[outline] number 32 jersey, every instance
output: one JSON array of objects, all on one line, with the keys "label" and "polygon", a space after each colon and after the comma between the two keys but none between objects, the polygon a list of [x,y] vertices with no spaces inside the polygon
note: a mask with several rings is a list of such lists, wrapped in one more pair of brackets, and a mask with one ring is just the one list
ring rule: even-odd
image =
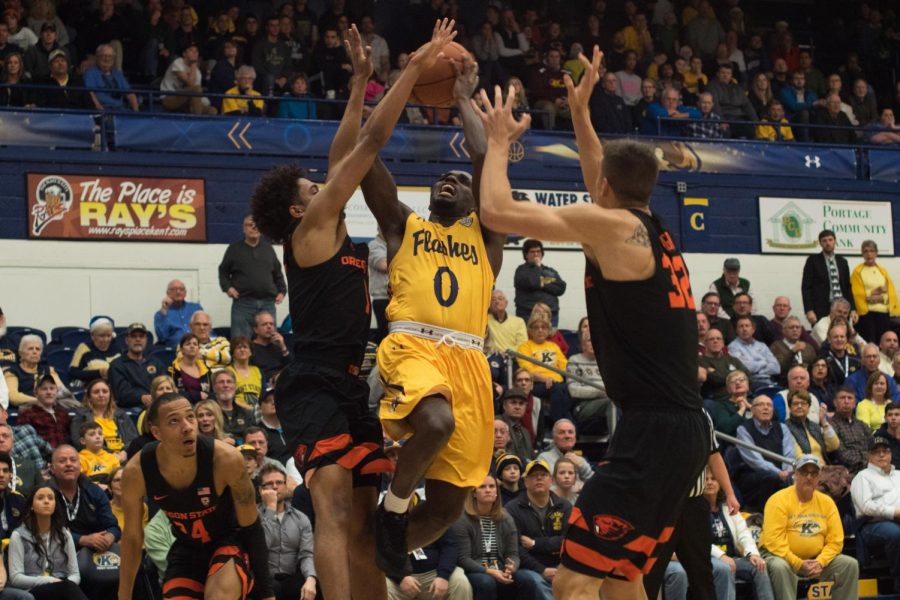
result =
[{"label": "number 32 jersey", "polygon": [[489,304],[494,282],[494,275],[487,256],[478,214],[473,213],[446,227],[411,213],[407,218],[402,244],[390,263],[389,278],[391,297],[386,313],[388,321],[414,321],[463,332],[479,337],[485,337]]},{"label": "number 32 jersey", "polygon": [[623,409],[676,407],[695,410],[703,405],[697,389],[698,362],[696,348],[697,332],[695,303],[692,294],[687,268],[669,233],[656,217],[639,210],[630,210],[646,227],[655,262],[655,273],[644,281],[613,281],[605,279],[600,269],[590,260],[586,260],[585,288],[589,325],[599,368],[609,394]]}]

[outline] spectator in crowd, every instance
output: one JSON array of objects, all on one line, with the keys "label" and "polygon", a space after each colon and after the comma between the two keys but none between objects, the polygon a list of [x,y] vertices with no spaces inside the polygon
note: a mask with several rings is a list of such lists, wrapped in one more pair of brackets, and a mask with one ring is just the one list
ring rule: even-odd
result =
[{"label": "spectator in crowd", "polygon": [[874,122],[867,126],[866,142],[870,144],[885,145],[895,145],[900,144],[900,127],[896,126],[894,109],[888,107],[884,107],[879,114],[879,120]]},{"label": "spectator in crowd", "polygon": [[390,54],[388,45],[385,39],[376,33],[376,28],[374,19],[371,15],[365,14],[360,17],[359,22],[359,28],[364,45],[371,47],[372,62],[375,74],[382,82],[386,81],[390,68]]},{"label": "spectator in crowd", "polygon": [[[608,72],[603,76],[601,86],[593,92],[590,101],[591,121],[598,133],[617,134],[627,134],[633,132],[632,115],[631,111],[618,92],[618,75]],[[655,86],[652,92],[655,96]]]},{"label": "spectator in crowd", "polygon": [[877,244],[872,240],[864,240],[861,245],[863,262],[856,266],[850,276],[851,289],[855,307],[859,316],[857,328],[861,336],[868,341],[880,340],[882,334],[891,328],[891,317],[900,316],[900,304],[894,284],[887,270],[877,262],[878,254]]},{"label": "spectator in crowd", "polygon": [[190,333],[197,337],[199,344],[199,357],[209,369],[216,371],[224,368],[231,363],[231,344],[225,336],[212,336],[213,330],[209,314],[201,310],[193,313],[189,323]]},{"label": "spectator in crowd", "polygon": [[[857,398],[871,398],[868,387],[874,374],[880,373],[880,352],[878,346],[870,343],[865,345],[861,352],[860,368],[847,376],[843,383],[852,387]],[[887,387],[884,392],[888,401],[895,400],[900,401],[900,391],[891,377],[885,377]]]},{"label": "spectator in crowd", "polygon": [[684,40],[702,59],[709,59],[713,57],[717,46],[725,40],[725,32],[721,24],[716,18],[714,10],[708,1],[704,0],[697,5],[698,16],[685,24]]},{"label": "spectator in crowd", "polygon": [[22,86],[31,84],[31,78],[25,70],[22,53],[10,52],[3,61],[2,77],[0,81],[3,85],[0,89],[0,106],[17,107],[34,106],[32,90],[25,90]]},{"label": "spectator in crowd", "polygon": [[[528,322],[535,318],[541,318],[551,324],[552,319],[552,312],[550,307],[546,304],[542,302],[536,302],[533,307]],[[569,345],[561,331],[551,325],[547,339],[557,345],[562,350],[563,354],[568,355],[570,350]]]},{"label": "spectator in crowd", "polygon": [[236,440],[229,433],[226,437],[224,426],[224,418],[221,409],[215,400],[206,400],[200,402],[195,405],[194,410],[197,421],[199,434],[204,435],[212,439],[223,441],[232,445],[236,445]]},{"label": "spectator in crowd", "polygon": [[858,317],[855,312],[851,310],[851,303],[842,297],[839,297],[831,302],[830,311],[828,315],[818,319],[815,325],[812,329],[812,337],[816,340],[823,343],[822,350],[827,340],[832,323],[840,323],[847,327],[848,343],[849,341],[852,347],[862,342],[862,338],[853,329],[852,325],[854,320]]},{"label": "spectator in crowd", "polygon": [[229,245],[219,266],[219,283],[221,288],[232,300],[231,326],[232,335],[250,337],[254,316],[264,310],[275,315],[275,305],[281,303],[287,291],[281,265],[270,243],[262,238],[251,216],[247,215],[243,222],[244,239]]},{"label": "spectator in crowd", "polygon": [[506,451],[518,457],[523,465],[533,458],[533,446],[534,440],[523,422],[527,403],[527,394],[516,386],[504,392],[501,403],[503,412],[499,418],[507,424],[509,432],[509,440],[506,446]]},{"label": "spectator in crowd", "polygon": [[225,41],[230,39],[229,29],[232,27],[231,21],[226,11],[220,11],[211,18],[206,33],[205,41],[202,50],[202,55],[211,60],[222,55]]},{"label": "spectator in crowd", "polygon": [[807,369],[817,360],[817,352],[812,345],[801,339],[803,331],[802,323],[798,317],[791,315],[785,319],[782,327],[783,337],[771,344],[769,348],[781,366],[781,381],[786,380],[788,370],[794,366],[800,365]]},{"label": "spectator in crowd", "polygon": [[576,468],[579,479],[583,482],[591,478],[594,473],[592,468],[588,461],[574,451],[577,438],[574,423],[568,419],[560,419],[553,424],[552,443],[548,449],[538,455],[538,459],[547,463],[552,473],[557,461],[562,458],[570,460]]},{"label": "spectator in crowd", "polygon": [[751,419],[741,424],[737,429],[737,438],[747,443],[780,455],[789,460],[783,462],[776,459],[764,456],[759,452],[742,446],[737,448],[741,463],[734,470],[735,485],[743,492],[744,505],[757,510],[763,507],[772,494],[790,485],[793,471],[792,464],[796,455],[794,440],[786,425],[775,420],[772,399],[764,394],[754,398],[751,404]]},{"label": "spectator in crowd", "polygon": [[[285,467],[282,463],[268,456],[268,442],[267,435],[264,429],[256,425],[252,425],[246,428],[244,439],[244,445],[248,445],[252,446],[255,452],[254,456],[256,463],[258,473],[265,465],[271,465],[283,471]],[[287,484],[291,496],[299,482],[288,476]]]},{"label": "spectator in crowd", "polygon": [[510,430],[509,426],[501,417],[498,410],[498,415],[494,420],[494,440],[492,456],[492,472],[499,473],[498,461],[502,457],[507,455],[506,447],[510,441]]},{"label": "spectator in crowd", "polygon": [[800,50],[794,43],[793,35],[787,29],[787,23],[781,32],[776,25],[777,45],[773,52],[771,57],[773,61],[780,59],[784,60],[789,70],[796,70],[800,65]]},{"label": "spectator in crowd", "polygon": [[[864,521],[857,532],[857,543],[875,546],[882,546],[890,566],[890,574],[894,581],[894,586],[900,586],[900,506],[900,472],[897,472],[892,463],[892,447],[895,443],[885,437],[875,436],[868,452],[868,466],[854,477],[851,487],[851,495],[856,515]],[[900,411],[900,405],[895,410]]]},{"label": "spectator in crowd", "polygon": [[56,384],[58,391],[66,389],[53,367],[42,364],[41,357],[43,350],[43,341],[38,335],[28,334],[21,337],[18,348],[19,359],[17,363],[5,365],[3,372],[8,389],[9,401],[12,406],[28,405],[36,402],[36,388],[38,383],[48,375],[52,377]]},{"label": "spectator in crowd", "polygon": [[14,364],[18,362],[17,354],[18,346],[11,336],[7,332],[7,328],[6,317],[0,307],[0,366],[5,367]]},{"label": "spectator in crowd", "polygon": [[508,300],[504,292],[495,288],[492,294],[488,317],[488,330],[489,348],[491,352],[505,352],[511,349],[516,350],[527,341],[527,328],[524,320],[521,317],[507,313]]},{"label": "spectator in crowd", "polygon": [[855,354],[853,347],[849,342],[847,333],[848,329],[847,322],[842,319],[837,319],[829,326],[827,340],[820,349],[820,356],[825,357],[828,367],[828,381],[836,387],[844,384],[847,378],[862,368],[860,360]]},{"label": "spectator in crowd", "polygon": [[[98,423],[102,429],[103,441],[106,448],[117,455],[118,460],[124,464],[127,459],[126,449],[138,435],[134,422],[125,411],[117,407],[109,386],[104,380],[93,380],[86,388],[82,406],[76,412],[71,422],[70,431],[72,442],[79,440],[81,427],[84,423],[92,421]],[[77,448],[82,447],[76,443]]]},{"label": "spectator in crowd", "polygon": [[833,429],[829,424],[827,418],[822,418],[818,423],[810,419],[810,408],[813,402],[817,402],[806,390],[797,390],[788,392],[786,403],[788,407],[789,413],[785,423],[794,438],[796,455],[809,454],[816,456],[822,465],[829,465],[828,456],[837,451],[840,445],[840,441]]},{"label": "spectator in crowd", "polygon": [[93,420],[82,423],[78,433],[79,444],[82,448],[79,453],[79,457],[82,474],[92,482],[103,485],[104,489],[108,489],[107,484],[113,471],[121,465],[117,456],[111,453],[104,448],[103,432],[101,426]]},{"label": "spectator in crowd", "polygon": [[[110,507],[116,519],[120,529],[124,531],[124,518],[123,495],[122,485],[123,467],[117,467],[112,472],[109,478],[109,485],[108,489],[110,496]],[[143,510],[142,527],[146,530],[149,520],[149,509],[145,501],[143,504]]]},{"label": "spectator in crowd", "polygon": [[567,383],[569,394],[573,401],[572,413],[575,421],[582,431],[597,431],[600,419],[605,421],[607,433],[611,436],[615,429],[616,416],[616,407],[607,394],[603,380],[599,370],[591,339],[591,334],[589,328],[580,332],[580,342],[581,352],[573,355],[568,359],[566,370],[570,375],[574,375],[595,385],[591,385],[568,377]]},{"label": "spectator in crowd", "polygon": [[9,35],[10,33],[9,28],[5,21],[0,21],[0,60],[4,60],[8,55],[14,52],[20,54],[24,53],[24,49],[14,43],[9,42]]},{"label": "spectator in crowd", "polygon": [[804,308],[807,318],[811,325],[815,325],[817,321],[828,313],[830,304],[838,298],[844,298],[851,302],[849,309],[853,312],[850,272],[847,260],[835,253],[836,243],[835,231],[824,229],[817,236],[822,251],[807,258],[804,267],[801,286]]},{"label": "spectator in crowd", "polygon": [[32,46],[38,43],[39,39],[32,29],[26,25],[20,23],[20,13],[14,9],[7,9],[4,13],[4,20],[7,25],[9,32],[9,42],[15,44],[21,48],[23,54]]},{"label": "spectator in crowd", "polygon": [[827,89],[824,95],[820,96],[819,100],[815,103],[817,109],[825,109],[827,102],[827,97],[833,94],[836,94],[841,97],[841,106],[840,110],[846,115],[851,124],[855,126],[859,124],[851,106],[843,101],[845,95],[842,90],[842,82],[841,75],[834,73],[828,76],[826,84]]},{"label": "spectator in crowd", "polygon": [[161,95],[162,108],[170,112],[189,112],[193,114],[217,114],[216,108],[211,105],[209,99],[201,95],[202,91],[201,84],[202,74],[201,74],[199,50],[197,43],[189,43],[181,49],[181,55],[169,65],[160,83],[160,91],[165,92],[179,92],[181,95]]},{"label": "spectator in crowd", "polygon": [[493,89],[493,85],[501,85],[506,78],[503,70],[499,62],[501,41],[495,35],[494,28],[490,21],[484,21],[480,26],[478,35],[473,35],[470,41],[472,48],[472,52],[478,63],[480,81],[485,89]]},{"label": "spectator in crowd", "polygon": [[786,116],[792,124],[801,126],[795,127],[799,141],[809,141],[809,130],[804,126],[810,123],[814,104],[818,99],[817,95],[806,86],[805,72],[797,70],[791,74],[790,85],[783,88],[779,95],[779,99],[784,107]]},{"label": "spectator in crowd", "polygon": [[193,313],[204,308],[198,303],[186,301],[187,294],[186,285],[181,280],[173,279],[167,285],[166,293],[161,303],[161,309],[154,314],[154,327],[159,344],[171,347],[176,347],[180,343],[182,336],[190,331],[189,323]]},{"label": "spectator in crowd", "polygon": [[187,333],[182,338],[178,346],[178,354],[168,370],[170,376],[175,383],[177,391],[183,395],[193,404],[208,398],[211,393],[211,372],[200,353],[200,342],[198,336],[192,333]]},{"label": "spectator in crowd", "polygon": [[147,336],[148,330],[142,323],[136,322],[129,325],[126,331],[126,353],[111,363],[109,371],[109,381],[114,395],[121,407],[132,409],[148,407],[151,401],[150,385],[154,377],[164,373],[164,369],[155,359],[144,354],[148,340]]},{"label": "spectator in crowd", "polygon": [[[710,82],[706,89],[713,97],[715,102],[715,111],[727,120],[757,121],[758,117],[749,99],[740,86],[733,78],[733,67],[729,64],[719,65],[716,74],[716,79]],[[746,125],[732,124],[731,129],[734,137],[752,137],[752,128]]]},{"label": "spectator in crowd", "polygon": [[552,130],[557,129],[557,120],[569,121],[571,117],[568,104],[563,76],[570,73],[562,69],[562,55],[559,49],[551,48],[546,54],[544,66],[539,68],[534,75],[530,88],[532,101],[535,111],[541,111],[542,128]]},{"label": "spectator in crowd", "polygon": [[770,330],[769,321],[763,315],[753,314],[753,297],[747,292],[741,291],[734,294],[732,304],[732,313],[731,324],[737,329],[737,319],[744,317],[750,318],[754,326],[754,338],[768,345],[773,341],[773,336]]},{"label": "spectator in crowd", "polygon": [[77,345],[69,369],[70,384],[72,379],[79,380],[84,384],[98,378],[106,379],[112,362],[121,356],[121,351],[111,343],[115,337],[113,321],[109,317],[101,316],[96,316],[91,319],[89,326],[90,340]]},{"label": "spectator in crowd", "polygon": [[728,129],[728,124],[722,123],[720,116],[713,111],[714,104],[712,95],[706,92],[704,92],[699,95],[697,106],[700,113],[699,121],[693,121],[687,124],[687,132],[690,137],[709,139],[719,139],[725,137]]},{"label": "spectator in crowd", "polygon": [[525,56],[529,53],[530,45],[525,35],[521,30],[512,9],[504,9],[501,14],[501,22],[495,29],[494,35],[498,45],[500,65],[507,74],[521,78],[524,74],[526,65]]},{"label": "spectator in crowd", "polygon": [[690,57],[688,68],[681,73],[684,79],[684,91],[692,96],[696,96],[705,89],[709,81],[707,76],[703,71],[703,60],[697,55]]},{"label": "spectator in crowd", "polygon": [[213,375],[213,388],[215,399],[224,419],[224,433],[231,436],[238,442],[241,443],[248,427],[255,424],[253,413],[234,403],[236,386],[234,376],[230,371],[220,370]]},{"label": "spectator in crowd", "polygon": [[203,40],[200,33],[197,28],[198,20],[193,8],[189,6],[184,5],[174,13],[178,15],[177,25],[173,26],[174,34],[175,47],[181,51],[190,46],[196,46],[199,51],[203,44]]},{"label": "spectator in crowd", "polygon": [[898,343],[898,335],[893,331],[887,331],[881,335],[879,342],[880,359],[879,366],[879,370],[892,377],[893,373],[892,363],[900,348],[900,343]]},{"label": "spectator in crowd", "polygon": [[837,507],[830,497],[816,489],[819,481],[821,465],[818,459],[811,455],[803,455],[795,462],[795,484],[775,493],[766,504],[761,539],[766,563],[776,600],[788,600],[796,597],[798,577],[808,577],[835,582],[830,591],[834,600],[849,600],[857,597],[858,567],[856,559],[842,553],[844,533]]},{"label": "spectator in crowd", "polygon": [[616,93],[624,102],[629,107],[635,106],[641,97],[641,87],[642,79],[636,72],[638,61],[638,54],[633,50],[626,51],[624,67],[620,70],[615,72],[617,86]]},{"label": "spectator in crowd", "polygon": [[740,360],[746,367],[751,381],[751,389],[756,390],[774,385],[781,371],[778,361],[765,343],[755,339],[756,325],[753,319],[748,315],[744,315],[736,317],[735,324],[737,332],[737,338],[728,345],[728,355]]},{"label": "spectator in crowd", "polygon": [[322,41],[315,51],[313,58],[315,69],[322,74],[322,84],[326,99],[330,99],[347,97],[350,78],[352,70],[351,62],[344,48],[338,31],[334,29],[324,30]]},{"label": "spectator in crowd", "polygon": [[65,50],[63,45],[57,41],[57,26],[51,22],[45,22],[40,28],[40,41],[25,51],[24,60],[25,70],[33,81],[38,82],[44,81],[50,76],[50,54],[56,50],[63,50],[68,60],[68,54]]},{"label": "spectator in crowd", "polygon": [[737,358],[725,353],[724,339],[721,331],[710,327],[704,338],[705,354],[699,358],[701,385],[700,393],[704,399],[725,400],[728,396],[726,385],[726,377],[733,371],[749,372],[748,368]]},{"label": "spectator in crowd", "polygon": [[496,460],[496,478],[501,500],[501,504],[504,505],[519,495],[523,488],[520,486],[522,467],[522,463],[518,456],[511,454],[502,454]]},{"label": "spectator in crowd", "polygon": [[824,106],[818,109],[815,116],[815,123],[819,125],[828,126],[815,128],[813,132],[813,141],[824,144],[839,145],[848,145],[855,144],[857,140],[856,134],[853,130],[853,125],[845,113],[841,110],[842,104],[839,94],[831,94],[826,97]]},{"label": "spectator in crowd", "polygon": [[237,337],[232,339],[232,346],[233,362],[226,368],[234,375],[237,387],[235,401],[240,405],[257,414],[259,410],[260,399],[263,388],[263,375],[259,367],[251,364],[252,354],[250,339]]},{"label": "spectator in crowd", "polygon": [[44,456],[49,456],[52,450],[47,441],[39,437],[31,425],[18,425],[14,428],[5,422],[7,413],[4,408],[0,408],[0,441],[0,451],[11,456],[12,460],[10,479],[8,486],[10,490],[19,492],[22,496],[26,496],[40,483],[44,482],[43,471],[45,463]]},{"label": "spectator in crowd", "polygon": [[38,82],[50,88],[40,91],[40,106],[48,108],[73,109],[77,110],[88,108],[88,98],[83,90],[74,88],[83,88],[85,84],[81,76],[75,72],[70,72],[67,54],[61,49],[51,51],[49,59],[49,72],[46,78]]},{"label": "spectator in crowd", "polygon": [[369,292],[371,300],[371,308],[376,320],[377,333],[375,342],[379,343],[388,333],[388,324],[385,312],[389,301],[387,247],[386,242],[380,228],[376,226],[376,236],[368,243],[369,255],[368,265],[369,283]]},{"label": "spectator in crowd", "polygon": [[849,102],[859,126],[864,127],[877,120],[878,116],[876,100],[874,94],[870,89],[869,85],[865,79],[856,79],[853,84],[852,92],[849,97]]},{"label": "spectator in crowd", "polygon": [[649,135],[660,135],[668,137],[677,137],[683,134],[684,124],[670,121],[673,119],[696,119],[701,116],[698,109],[680,104],[681,96],[677,89],[671,87],[664,89],[661,93],[659,102],[651,104],[648,108],[645,119],[640,126],[640,132]]},{"label": "spectator in crowd", "polygon": [[753,77],[747,94],[751,104],[758,115],[763,115],[767,113],[772,103],[775,99],[768,76],[764,72],[760,72]]},{"label": "spectator in crowd", "polygon": [[529,318],[534,305],[540,301],[546,304],[551,308],[552,316],[551,323],[554,327],[558,324],[559,308],[559,298],[565,293],[566,283],[555,269],[543,264],[544,252],[543,244],[539,240],[527,239],[523,244],[522,251],[526,262],[517,267],[514,278],[516,315],[521,318]]},{"label": "spectator in crowd", "polygon": [[[237,80],[237,68],[241,66],[238,60],[238,43],[232,39],[226,39],[222,44],[222,49],[221,56],[216,62],[210,74],[208,82],[207,89],[210,94],[224,95],[231,88],[232,88]],[[212,97],[211,104],[220,111],[223,100],[222,96]]]},{"label": "spectator in crowd", "polygon": [[17,418],[17,423],[24,425],[31,425],[39,435],[55,448],[68,442],[71,419],[67,410],[57,404],[57,387],[56,380],[49,374],[45,374],[38,379],[36,386],[36,402],[20,412]]},{"label": "spectator in crowd", "polygon": [[625,38],[625,46],[630,50],[634,52],[638,62],[649,60],[653,56],[654,47],[653,40],[648,27],[647,16],[643,13],[634,13],[630,19],[630,24],[621,30]]},{"label": "spectator in crowd", "polygon": [[550,418],[552,423],[561,418],[568,417],[571,413],[571,399],[566,388],[563,375],[551,370],[545,367],[552,367],[559,370],[566,370],[567,360],[564,353],[557,344],[547,339],[550,331],[550,323],[542,316],[535,316],[530,319],[528,325],[529,340],[518,349],[519,353],[538,361],[538,364],[525,360],[521,361],[521,367],[530,372],[534,380],[534,394],[550,401]]},{"label": "spectator in crowd", "polygon": [[317,107],[315,102],[313,102],[309,93],[309,84],[307,76],[303,73],[293,73],[290,79],[289,86],[289,90],[278,102],[278,117],[283,118],[307,120],[313,120],[317,119]]},{"label": "spectator in crowd", "polygon": [[[809,393],[810,383],[809,371],[801,366],[793,366],[788,371],[786,375],[787,388],[780,391],[773,397],[775,420],[785,422],[790,414],[788,396],[792,393],[801,391]],[[820,401],[815,395],[810,394],[810,406],[808,414],[810,420],[816,423],[822,422],[822,415],[827,412],[826,407],[822,407]]]},{"label": "spectator in crowd", "polygon": [[253,338],[251,364],[259,367],[265,380],[273,381],[279,371],[287,365],[290,359],[290,351],[283,336],[278,331],[275,324],[274,313],[263,310],[253,317]]},{"label": "spectator in crowd", "polygon": [[519,535],[514,520],[500,502],[495,478],[488,475],[482,484],[466,497],[462,516],[452,528],[458,549],[458,562],[471,586],[474,598],[478,600],[512,596],[517,598],[534,599],[544,597],[537,594],[538,583],[532,573],[520,571]]},{"label": "spectator in crowd", "polygon": [[411,553],[411,563],[412,573],[398,581],[387,576],[388,598],[392,600],[405,600],[413,598],[459,600],[472,600],[473,596],[472,586],[461,568],[457,566],[458,557],[457,536],[452,530],[448,529],[435,541]]},{"label": "spectator in crowd", "polygon": [[865,390],[864,399],[858,404],[856,413],[859,420],[866,424],[875,432],[884,424],[886,407],[892,400],[888,393],[889,389],[888,384],[891,379],[879,370],[870,375]]},{"label": "spectator in crowd", "polygon": [[841,442],[840,448],[835,454],[835,462],[846,466],[850,472],[855,474],[867,467],[867,450],[871,445],[872,437],[872,431],[870,427],[855,417],[856,400],[853,389],[848,386],[840,386],[835,393],[834,404],[834,414],[829,423],[835,430]]},{"label": "spectator in crowd", "polygon": [[[226,96],[223,100],[221,113],[225,115],[240,115],[261,116],[265,114],[265,102],[261,99],[255,99],[261,94],[252,88],[256,77],[256,73],[254,67],[247,65],[243,65],[236,70],[236,85],[226,91]],[[238,96],[253,96],[254,99],[241,98]]]},{"label": "spectator in crowd", "polygon": [[722,275],[710,284],[709,291],[714,293],[719,297],[718,316],[731,319],[735,316],[733,305],[736,295],[742,293],[750,294],[750,283],[748,279],[740,277],[741,264],[738,258],[727,258],[723,264]]},{"label": "spectator in crowd", "polygon": [[[657,101],[657,90],[655,82],[650,79],[643,79],[641,86],[641,98],[636,105],[632,108],[631,117],[632,130],[638,127],[646,118],[650,105]],[[606,91],[607,87],[611,82],[607,83],[606,76],[604,76],[602,89]],[[592,123],[596,123],[594,115],[592,112]],[[591,98],[592,103],[597,94],[595,93]]]},{"label": "spectator in crowd", "polygon": [[176,51],[174,32],[164,17],[163,11],[162,0],[147,0],[143,18],[134,20],[134,30],[136,41],[135,48],[139,49],[138,68],[141,75],[148,78],[156,78],[159,74],[160,63],[167,64],[170,56],[174,55]]},{"label": "spectator in crowd", "polygon": [[725,378],[728,397],[726,401],[715,401],[709,412],[716,430],[731,436],[735,436],[739,426],[749,418],[751,405],[748,399],[749,389],[749,377],[743,371],[733,371]]},{"label": "spectator in crowd", "polygon": [[[93,107],[98,110],[121,110],[126,106],[136,113],[139,109],[137,96],[131,90],[130,85],[120,68],[116,67],[117,54],[113,45],[104,43],[97,47],[95,55],[96,65],[85,71],[84,82],[85,87],[102,89],[107,91],[89,91],[89,97]],[[104,0],[105,3],[111,4],[112,0]]]},{"label": "spectator in crowd", "polygon": [[805,76],[807,88],[811,90],[817,97],[823,97],[827,92],[827,84],[823,73],[813,65],[813,60],[812,53],[808,50],[801,50],[799,58],[800,65],[799,69]]},{"label": "spectator in crowd", "polygon": [[260,402],[260,412],[259,427],[265,431],[268,444],[268,449],[267,456],[274,459],[283,464],[292,456],[292,452],[288,446],[279,420],[275,408],[275,394],[274,387],[269,386],[266,391]]},{"label": "spectator in crowd", "polygon": [[90,590],[92,598],[108,598],[117,582],[109,582],[108,574],[104,575],[96,570],[92,558],[95,552],[106,552],[119,540],[121,533],[118,523],[111,510],[107,495],[100,487],[90,482],[81,474],[79,457],[75,449],[68,445],[61,445],[54,450],[50,465],[50,484],[56,491],[57,502],[65,507],[65,520],[78,550],[79,567],[86,589]]},{"label": "spectator in crowd", "polygon": [[561,499],[550,490],[552,482],[551,470],[546,461],[538,459],[529,462],[524,470],[525,492],[504,507],[513,519],[519,536],[519,551],[521,576],[534,580],[536,591],[535,598],[550,600],[552,596],[551,585],[560,562],[560,549],[572,506],[568,501]]},{"label": "spectator in crowd", "polygon": [[[42,600],[87,600],[79,585],[81,580],[72,533],[66,527],[66,519],[52,488],[48,486],[39,487],[28,498],[22,524],[13,532],[8,549],[9,571],[9,590],[3,590],[4,598],[8,595],[13,600],[24,600],[30,598]],[[27,589],[28,594],[14,592]]]},{"label": "spectator in crowd", "polygon": [[766,115],[756,129],[756,140],[779,141],[795,141],[795,139],[793,131],[784,115],[784,108],[780,101],[774,100],[769,104],[768,109],[764,114]]},{"label": "spectator in crowd", "polygon": [[554,466],[552,475],[553,483],[551,490],[561,498],[574,505],[583,487],[583,482],[578,479],[574,462],[568,458],[563,457],[558,460]]},{"label": "spectator in crowd", "polygon": [[[790,299],[786,296],[777,296],[773,302],[773,315],[769,322],[769,328],[775,341],[784,337],[783,327],[787,318],[792,315],[792,305]],[[800,339],[818,351],[819,344],[808,330],[801,328],[801,332]]]},{"label": "spectator in crowd", "polygon": [[0,541],[7,541],[15,529],[21,524],[21,520],[26,504],[24,494],[11,488],[15,464],[12,458],[8,452],[0,450],[0,516]]}]

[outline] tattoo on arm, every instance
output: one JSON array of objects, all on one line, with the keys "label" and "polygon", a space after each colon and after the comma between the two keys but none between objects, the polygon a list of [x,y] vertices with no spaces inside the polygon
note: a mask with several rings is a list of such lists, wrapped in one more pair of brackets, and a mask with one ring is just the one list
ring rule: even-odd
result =
[{"label": "tattoo on arm", "polygon": [[255,494],[253,486],[248,474],[244,471],[239,480],[233,489],[234,500],[239,504],[248,505],[255,505]]},{"label": "tattoo on arm", "polygon": [[637,226],[632,235],[632,236],[625,240],[625,243],[643,247],[651,247],[648,231],[642,223]]}]

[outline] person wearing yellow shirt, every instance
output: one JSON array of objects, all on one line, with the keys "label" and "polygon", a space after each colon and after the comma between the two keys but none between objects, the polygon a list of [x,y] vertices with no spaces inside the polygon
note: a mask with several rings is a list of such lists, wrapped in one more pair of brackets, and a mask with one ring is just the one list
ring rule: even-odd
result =
[{"label": "person wearing yellow shirt", "polygon": [[528,340],[518,348],[518,352],[539,362],[539,364],[520,358],[519,365],[531,373],[534,380],[533,394],[550,402],[550,421],[554,423],[561,418],[571,418],[571,398],[565,385],[563,376],[540,365],[544,365],[565,371],[568,363],[566,356],[557,344],[548,340],[550,329],[550,322],[542,316],[538,315],[531,318],[528,323]]},{"label": "person wearing yellow shirt", "polygon": [[864,339],[870,341],[879,341],[884,332],[891,328],[891,317],[900,315],[900,304],[895,286],[887,270],[877,263],[878,253],[877,244],[872,240],[864,240],[861,245],[861,249],[863,261],[853,269],[850,278],[851,289],[856,310],[859,316],[857,330]]},{"label": "person wearing yellow shirt", "polygon": [[104,437],[101,425],[93,420],[82,424],[80,431],[80,441],[84,448],[79,453],[81,469],[82,474],[92,481],[105,484],[114,470],[121,464],[117,456],[104,448]]},{"label": "person wearing yellow shirt", "polygon": [[794,485],[777,492],[770,497],[765,506],[761,543],[766,566],[770,576],[776,600],[793,600],[797,598],[797,583],[800,576],[833,582],[831,600],[857,600],[859,566],[855,559],[842,553],[844,534],[838,509],[832,499],[817,489],[821,468],[819,459],[806,453],[795,461]]},{"label": "person wearing yellow shirt", "polygon": [[857,404],[856,418],[870,427],[874,432],[880,428],[885,421],[885,412],[887,404],[891,401],[887,376],[880,371],[876,371],[869,376],[866,386],[865,398]]},{"label": "person wearing yellow shirt", "polygon": [[229,115],[251,115],[260,116],[264,114],[264,101],[260,99],[237,98],[234,96],[262,96],[259,92],[253,89],[253,84],[256,78],[256,72],[252,66],[244,65],[236,70],[236,85],[228,90],[222,104],[222,114]]},{"label": "person wearing yellow shirt", "polygon": [[796,140],[788,121],[784,115],[784,108],[780,101],[774,100],[770,103],[767,115],[756,128],[756,140],[779,141],[786,141],[790,142]]},{"label": "person wearing yellow shirt", "polygon": [[492,294],[489,310],[487,326],[488,331],[487,342],[489,352],[505,352],[511,349],[517,350],[523,344],[528,341],[527,327],[523,318],[507,313],[508,300],[503,290],[495,289]]},{"label": "person wearing yellow shirt", "polygon": [[653,42],[652,37],[649,31],[646,16],[642,13],[636,13],[632,19],[632,24],[621,30],[625,38],[625,45],[627,49],[632,50],[636,53],[639,61],[651,56],[653,52]]}]

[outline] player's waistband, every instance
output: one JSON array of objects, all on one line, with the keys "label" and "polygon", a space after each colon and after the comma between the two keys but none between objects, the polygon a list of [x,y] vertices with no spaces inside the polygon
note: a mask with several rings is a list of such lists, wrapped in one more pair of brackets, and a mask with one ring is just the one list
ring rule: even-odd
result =
[{"label": "player's waistband", "polygon": [[412,321],[397,321],[389,323],[389,333],[403,333],[436,341],[440,344],[445,344],[449,346],[455,346],[482,351],[484,347],[484,339],[480,337],[456,330],[444,328],[424,323]]}]

